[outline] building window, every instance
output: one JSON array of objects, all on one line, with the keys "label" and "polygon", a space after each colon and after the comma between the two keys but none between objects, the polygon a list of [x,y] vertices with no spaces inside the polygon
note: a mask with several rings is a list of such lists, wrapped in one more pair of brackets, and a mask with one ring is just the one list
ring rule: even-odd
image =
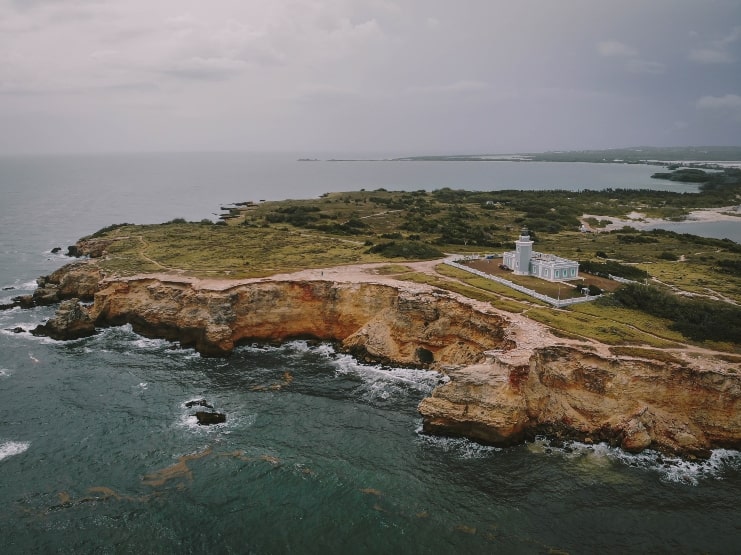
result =
[{"label": "building window", "polygon": [[556,269],[554,275],[555,278],[559,278],[560,276],[560,270]]}]

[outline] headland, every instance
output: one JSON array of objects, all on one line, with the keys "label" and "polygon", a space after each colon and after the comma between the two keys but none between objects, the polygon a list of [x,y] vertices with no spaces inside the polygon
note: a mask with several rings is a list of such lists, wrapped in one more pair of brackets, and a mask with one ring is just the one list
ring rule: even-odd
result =
[{"label": "headland", "polygon": [[[82,239],[68,250],[83,259],[42,278],[33,296],[16,301],[23,306],[60,303],[56,316],[35,332],[62,339],[84,337],[102,327],[129,324],[141,335],[170,339],[208,356],[227,356],[239,343],[284,341],[300,337],[331,342],[362,360],[435,369],[448,376],[419,407],[425,432],[463,436],[494,445],[509,445],[541,435],[592,442],[605,441],[634,453],[649,448],[691,457],[706,457],[714,447],[741,448],[741,356],[733,322],[738,326],[739,278],[727,273],[739,264],[741,249],[736,243],[635,230],[589,234],[569,221],[586,208],[606,205],[596,192],[588,192],[570,207],[567,193],[556,203],[556,193],[540,193],[537,204],[512,192],[479,193],[446,190],[430,193],[359,192],[328,195],[314,201],[233,205],[220,223],[175,221],[153,226],[115,225]],[[590,263],[647,272],[643,282],[571,309],[554,309],[500,285],[441,264],[443,252],[487,253],[507,248],[518,225],[546,220],[561,228],[537,233],[547,249],[582,260],[588,248]],[[691,310],[721,319],[692,327],[646,308],[658,299],[676,311]],[[619,207],[622,211],[667,209],[668,193],[653,206],[628,194]],[[701,330],[726,330],[705,338]],[[678,253],[673,261],[660,256],[662,252]]]}]

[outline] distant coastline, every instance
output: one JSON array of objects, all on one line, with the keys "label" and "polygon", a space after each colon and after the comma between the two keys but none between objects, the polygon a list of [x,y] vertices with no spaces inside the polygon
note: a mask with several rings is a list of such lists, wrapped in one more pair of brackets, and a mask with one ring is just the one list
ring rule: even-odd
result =
[{"label": "distant coastline", "polygon": [[[573,162],[619,164],[636,164],[662,166],[675,165],[712,169],[719,169],[729,167],[741,167],[741,146],[709,146],[707,147],[679,147],[675,148],[657,147],[636,147],[616,149],[572,151],[555,151],[531,153],[499,154],[422,155],[394,158],[329,158],[327,162],[388,162],[392,161],[407,162]],[[316,161],[316,159],[301,158],[297,161]]]}]

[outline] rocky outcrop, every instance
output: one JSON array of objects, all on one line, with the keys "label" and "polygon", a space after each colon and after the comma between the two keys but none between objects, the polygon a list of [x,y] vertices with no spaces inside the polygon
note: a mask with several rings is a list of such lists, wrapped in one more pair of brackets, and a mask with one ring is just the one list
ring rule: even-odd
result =
[{"label": "rocky outcrop", "polygon": [[694,456],[706,456],[712,447],[741,447],[741,380],[733,374],[710,370],[698,370],[682,365],[636,358],[609,359],[576,347],[557,346],[536,349],[525,364],[510,361],[506,353],[496,356],[487,364],[465,368],[452,373],[450,382],[436,389],[431,397],[423,400],[418,408],[424,419],[423,429],[430,433],[461,435],[496,445],[509,445],[541,434],[588,441],[605,441],[631,452],[638,452],[648,448]]},{"label": "rocky outcrop", "polygon": [[70,299],[62,302],[56,312],[55,316],[51,318],[44,324],[38,326],[30,332],[34,335],[47,336],[59,340],[68,340],[77,339],[94,335],[96,332],[95,324],[88,314],[87,310],[81,305],[78,299]]},{"label": "rocky outcrop", "polygon": [[68,247],[67,256],[79,258],[80,257],[100,258],[106,255],[109,247],[116,239],[89,238],[79,240],[76,244]]},{"label": "rocky outcrop", "polygon": [[195,413],[198,425],[212,425],[226,422],[226,414],[215,412],[199,411]]},{"label": "rocky outcrop", "polygon": [[741,375],[717,360],[694,364],[686,359],[671,362],[632,357],[612,357],[602,345],[558,339],[537,323],[515,315],[504,316],[491,307],[431,287],[407,284],[289,278],[205,283],[191,278],[148,276],[104,280],[95,264],[71,265],[40,281],[41,298],[70,296],[95,298],[91,307],[67,301],[43,331],[54,337],[73,337],[96,326],[130,324],[141,335],[171,339],[193,347],[205,355],[224,356],[241,342],[261,341],[278,342],[300,337],[331,341],[362,359],[445,370],[451,379],[419,404],[426,433],[458,435],[501,446],[516,443],[541,434],[590,442],[606,441],[632,452],[650,448],[691,456],[704,456],[714,447],[741,448]]},{"label": "rocky outcrop", "polygon": [[0,310],[8,310],[16,307],[29,308],[36,306],[47,306],[55,304],[67,299],[79,299],[83,301],[92,301],[94,295],[103,276],[102,271],[94,264],[79,263],[67,265],[57,270],[50,275],[37,278],[37,287],[32,294],[17,296],[12,298],[12,303],[0,304]]}]

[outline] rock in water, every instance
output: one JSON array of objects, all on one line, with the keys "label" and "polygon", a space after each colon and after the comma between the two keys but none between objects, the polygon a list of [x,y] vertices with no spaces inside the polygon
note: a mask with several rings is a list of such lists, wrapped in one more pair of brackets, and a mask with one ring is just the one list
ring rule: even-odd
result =
[{"label": "rock in water", "polygon": [[209,425],[222,423],[226,422],[226,415],[222,413],[212,412],[199,411],[195,413],[199,425]]},{"label": "rock in water", "polygon": [[44,324],[38,326],[31,331],[32,335],[43,336],[47,336],[59,340],[68,340],[91,336],[96,333],[94,322],[89,316],[86,310],[80,303],[78,299],[69,299],[61,303],[55,315]]}]

